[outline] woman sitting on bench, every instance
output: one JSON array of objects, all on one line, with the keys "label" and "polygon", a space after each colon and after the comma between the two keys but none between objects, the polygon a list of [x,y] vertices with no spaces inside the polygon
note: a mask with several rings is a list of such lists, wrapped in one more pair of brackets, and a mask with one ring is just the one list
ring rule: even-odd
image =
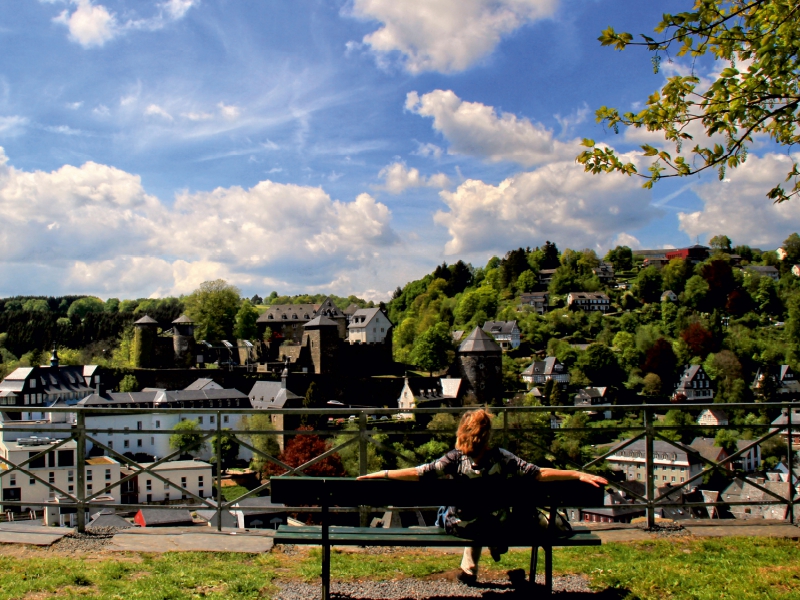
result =
[{"label": "woman sitting on bench", "polygon": [[[597,487],[609,483],[602,477],[578,471],[540,468],[519,458],[505,449],[490,447],[491,415],[482,408],[463,414],[458,428],[455,448],[440,458],[430,463],[411,468],[379,471],[358,478],[365,479],[384,478],[406,480],[449,477],[468,479],[518,476],[532,477],[538,481],[578,480]],[[470,514],[456,507],[446,507],[436,522],[444,527],[448,534],[473,539],[487,538],[501,530],[507,531],[540,530],[537,510],[525,511],[525,515],[504,509],[485,514]],[[481,546],[465,547],[458,579],[469,584],[476,582]],[[496,562],[507,548],[494,547],[489,549]]]}]

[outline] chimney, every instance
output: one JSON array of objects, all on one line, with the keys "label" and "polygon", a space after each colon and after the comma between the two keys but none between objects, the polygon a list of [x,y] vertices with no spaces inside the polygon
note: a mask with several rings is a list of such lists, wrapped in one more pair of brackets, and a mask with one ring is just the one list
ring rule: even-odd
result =
[{"label": "chimney", "polygon": [[50,359],[50,366],[54,369],[58,369],[59,365],[59,360],[56,345],[54,341],[52,352]]},{"label": "chimney", "polygon": [[104,385],[101,381],[99,376],[96,377],[96,382],[95,393],[99,396],[104,396],[106,390]]}]

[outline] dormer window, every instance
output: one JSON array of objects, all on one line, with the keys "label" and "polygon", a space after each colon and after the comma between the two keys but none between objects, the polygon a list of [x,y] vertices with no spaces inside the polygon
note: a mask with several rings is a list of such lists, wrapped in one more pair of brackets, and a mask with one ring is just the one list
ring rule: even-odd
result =
[{"label": "dormer window", "polygon": [[268,319],[271,320],[274,318],[272,314],[270,314],[269,316],[268,314]]},{"label": "dormer window", "polygon": [[282,320],[286,320],[287,318],[288,317],[284,314],[282,315],[281,316]]},{"label": "dormer window", "polygon": [[296,314],[293,314],[292,317],[292,319],[296,320],[298,318]]}]

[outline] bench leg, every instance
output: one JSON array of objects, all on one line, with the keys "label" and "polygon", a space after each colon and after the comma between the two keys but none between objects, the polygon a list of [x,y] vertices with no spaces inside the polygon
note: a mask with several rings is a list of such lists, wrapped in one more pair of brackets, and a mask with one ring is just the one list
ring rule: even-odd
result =
[{"label": "bench leg", "polygon": [[323,502],[321,513],[322,523],[321,533],[322,551],[322,570],[321,574],[322,584],[322,600],[330,600],[330,547],[329,534],[328,509],[327,502]]},{"label": "bench leg", "polygon": [[531,551],[530,568],[530,572],[529,581],[531,585],[535,584],[537,570],[538,564],[538,546],[534,546]]},{"label": "bench leg", "polygon": [[552,546],[548,545],[543,547],[545,554],[545,580],[546,594],[551,595],[553,588],[553,559]]}]

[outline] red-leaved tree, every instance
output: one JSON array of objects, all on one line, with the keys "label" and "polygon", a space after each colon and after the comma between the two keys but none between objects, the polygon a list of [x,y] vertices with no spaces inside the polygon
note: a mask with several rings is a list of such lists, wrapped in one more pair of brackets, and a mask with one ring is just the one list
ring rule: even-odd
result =
[{"label": "red-leaved tree", "polygon": [[[329,449],[328,443],[317,435],[305,434],[298,434],[287,441],[284,451],[278,456],[279,460],[292,467],[298,467],[321,455]],[[302,472],[304,475],[333,477],[346,475],[339,454],[333,454],[310,466]],[[282,475],[286,470],[272,464],[269,469],[271,475]],[[301,426],[298,431],[312,430],[309,426]]]},{"label": "red-leaved tree", "polygon": [[704,358],[713,351],[716,345],[713,334],[699,323],[695,322],[687,327],[680,335],[680,336],[687,344],[693,356],[697,356]]}]

